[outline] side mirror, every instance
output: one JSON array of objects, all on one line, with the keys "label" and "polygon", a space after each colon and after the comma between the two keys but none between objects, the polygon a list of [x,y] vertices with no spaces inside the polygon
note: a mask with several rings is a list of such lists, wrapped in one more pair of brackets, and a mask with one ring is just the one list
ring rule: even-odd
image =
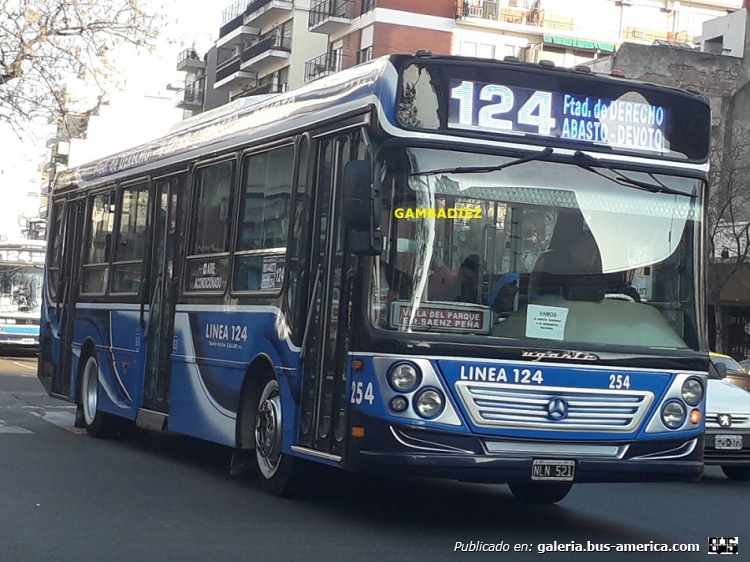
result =
[{"label": "side mirror", "polygon": [[373,164],[369,161],[350,161],[344,166],[343,179],[343,214],[342,221],[349,234],[349,251],[356,255],[378,255],[382,254],[383,239],[382,234],[378,229],[380,210],[379,165],[374,165],[375,173],[373,178]]},{"label": "side mirror", "polygon": [[714,363],[713,360],[710,364],[713,366],[719,376],[720,379],[724,379],[727,375],[727,369],[726,365],[720,362]]},{"label": "side mirror", "polygon": [[343,174],[343,192],[344,202],[343,206],[344,216],[344,225],[347,229],[360,231],[371,230],[378,222],[375,211],[376,203],[375,198],[379,199],[379,193],[375,193],[371,162],[367,161],[354,160],[346,163]]}]

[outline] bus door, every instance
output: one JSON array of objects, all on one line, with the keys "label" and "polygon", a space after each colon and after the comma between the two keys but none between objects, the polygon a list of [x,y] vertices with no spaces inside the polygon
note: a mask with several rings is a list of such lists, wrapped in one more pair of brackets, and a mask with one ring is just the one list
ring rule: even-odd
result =
[{"label": "bus door", "polygon": [[300,423],[300,445],[332,455],[338,460],[343,454],[347,411],[346,367],[348,346],[349,297],[355,259],[345,253],[345,229],[341,227],[340,216],[343,168],[345,163],[360,153],[358,134],[351,133],[321,140],[318,145],[317,169],[309,276],[311,283],[307,320],[303,340],[303,384]]},{"label": "bus door", "polygon": [[168,413],[169,407],[168,401],[171,369],[171,357],[174,334],[174,319],[178,280],[175,274],[175,262],[177,242],[178,204],[180,193],[185,183],[185,174],[156,180],[156,195],[152,218],[153,230],[149,282],[149,311],[145,334],[146,358],[145,362],[143,408]]},{"label": "bus door", "polygon": [[85,228],[85,199],[69,201],[65,210],[62,261],[60,265],[58,281],[55,294],[56,305],[59,311],[59,327],[60,349],[57,368],[53,374],[52,393],[70,397],[71,393],[72,361],[73,355],[70,347],[74,339],[75,317],[75,306],[79,290],[81,253]]}]

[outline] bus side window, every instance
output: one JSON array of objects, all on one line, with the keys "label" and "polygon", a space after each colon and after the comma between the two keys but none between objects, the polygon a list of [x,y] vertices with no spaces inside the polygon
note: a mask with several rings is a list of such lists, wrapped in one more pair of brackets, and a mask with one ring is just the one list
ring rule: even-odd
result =
[{"label": "bus side window", "polygon": [[84,257],[83,272],[81,286],[81,293],[101,294],[106,291],[109,275],[109,266],[111,250],[111,239],[113,232],[115,215],[112,195],[114,191],[95,195],[89,201],[89,218],[88,237],[86,246],[87,250]]},{"label": "bus side window", "polygon": [[[290,205],[294,159],[294,145],[287,145],[270,151],[251,155],[244,160],[243,189],[240,195],[240,217],[237,235],[232,286],[232,291],[279,290],[283,278],[275,274],[286,252],[286,242],[289,225]],[[268,250],[273,250],[274,261],[270,259]],[[268,269],[271,262],[273,270]]]}]

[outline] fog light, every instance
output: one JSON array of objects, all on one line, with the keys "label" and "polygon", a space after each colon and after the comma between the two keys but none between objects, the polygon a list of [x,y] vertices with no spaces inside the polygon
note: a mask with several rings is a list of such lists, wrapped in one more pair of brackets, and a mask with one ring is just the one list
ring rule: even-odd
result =
[{"label": "fog light", "polygon": [[415,403],[415,408],[417,412],[421,417],[429,419],[437,416],[442,412],[444,405],[444,400],[442,394],[438,391],[434,389],[428,389],[421,392],[417,397]]},{"label": "fog light", "polygon": [[396,396],[391,400],[390,405],[391,409],[397,412],[402,412],[408,407],[408,403],[405,397],[401,396]]},{"label": "fog light", "polygon": [[663,423],[668,427],[672,429],[676,429],[683,425],[686,417],[686,409],[680,402],[672,401],[664,405],[662,409],[661,415]]},{"label": "fog light", "polygon": [[689,378],[682,384],[681,394],[684,401],[691,406],[697,405],[703,399],[703,386],[699,380],[695,378]]}]

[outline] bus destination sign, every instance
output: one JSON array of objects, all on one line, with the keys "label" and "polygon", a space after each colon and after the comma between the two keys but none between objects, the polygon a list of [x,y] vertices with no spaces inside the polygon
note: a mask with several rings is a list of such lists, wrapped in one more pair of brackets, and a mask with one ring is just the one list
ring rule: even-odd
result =
[{"label": "bus destination sign", "polygon": [[448,127],[452,128],[506,134],[533,135],[654,153],[665,153],[670,151],[667,140],[668,110],[663,106],[649,104],[644,97],[636,92],[628,92],[618,100],[556,91],[548,91],[468,80],[450,79],[450,103],[448,115]]}]

